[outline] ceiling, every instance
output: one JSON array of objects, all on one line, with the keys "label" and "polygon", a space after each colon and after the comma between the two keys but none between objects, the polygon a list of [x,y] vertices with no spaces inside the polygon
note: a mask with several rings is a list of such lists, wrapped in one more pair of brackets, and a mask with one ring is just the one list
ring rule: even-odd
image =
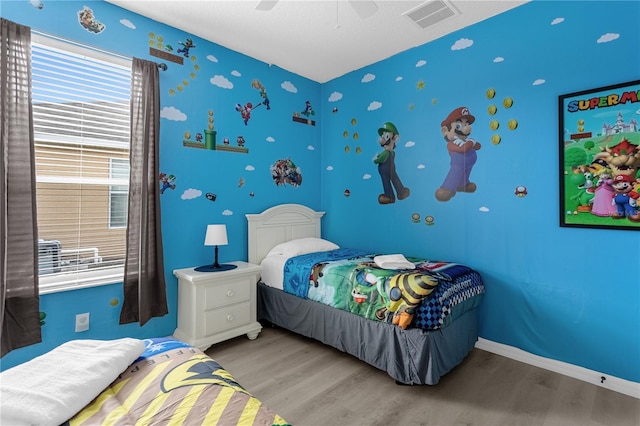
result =
[{"label": "ceiling", "polygon": [[[260,6],[270,10],[257,10],[258,0],[195,0],[106,0],[111,3],[267,63],[322,83],[438,38],[462,28],[481,21],[527,2],[528,0],[490,0],[364,1],[367,5],[353,6],[361,0],[282,0],[265,2]],[[433,1],[452,9],[456,14],[424,29],[407,17],[405,13]],[[358,13],[363,7],[374,13],[364,18]]]}]

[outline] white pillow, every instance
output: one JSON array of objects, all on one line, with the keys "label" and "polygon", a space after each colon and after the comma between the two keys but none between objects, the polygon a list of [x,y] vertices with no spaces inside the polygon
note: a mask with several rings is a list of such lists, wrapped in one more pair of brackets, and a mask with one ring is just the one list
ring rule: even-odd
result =
[{"label": "white pillow", "polygon": [[272,248],[266,256],[275,255],[283,255],[291,257],[316,252],[322,252],[334,250],[339,248],[339,246],[330,241],[319,238],[310,237],[306,238],[296,239],[279,244]]}]

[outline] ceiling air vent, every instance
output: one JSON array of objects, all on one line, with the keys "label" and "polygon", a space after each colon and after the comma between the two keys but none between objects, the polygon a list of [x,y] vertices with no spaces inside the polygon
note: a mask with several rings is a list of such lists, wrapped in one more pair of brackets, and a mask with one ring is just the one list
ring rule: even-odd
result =
[{"label": "ceiling air vent", "polygon": [[446,19],[459,14],[459,12],[446,2],[442,0],[433,0],[423,4],[412,10],[404,14],[423,29],[430,27]]}]

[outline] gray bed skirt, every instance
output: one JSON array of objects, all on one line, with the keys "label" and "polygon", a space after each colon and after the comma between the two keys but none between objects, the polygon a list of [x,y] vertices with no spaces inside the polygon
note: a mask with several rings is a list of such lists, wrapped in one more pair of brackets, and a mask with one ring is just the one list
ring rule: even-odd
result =
[{"label": "gray bed skirt", "polygon": [[259,321],[265,321],[304,336],[312,338],[356,357],[381,370],[385,371],[397,381],[406,384],[424,384],[433,385],[439,383],[440,377],[458,365],[473,348],[478,337],[477,309],[473,309],[466,312],[446,327],[432,331],[413,329],[403,330],[398,326],[366,319],[345,311],[333,308],[311,300],[300,298],[258,282],[257,314]]}]

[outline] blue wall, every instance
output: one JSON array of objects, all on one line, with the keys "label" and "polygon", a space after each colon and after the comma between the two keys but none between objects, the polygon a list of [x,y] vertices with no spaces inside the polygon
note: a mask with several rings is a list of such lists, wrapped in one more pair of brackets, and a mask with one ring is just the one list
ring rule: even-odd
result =
[{"label": "blue wall", "polygon": [[[203,246],[206,224],[227,223],[229,244],[219,248],[220,262],[247,259],[247,228],[245,214],[258,212],[279,203],[301,203],[320,210],[320,177],[319,168],[321,145],[320,84],[112,5],[101,1],[41,1],[25,1],[2,2],[2,16],[37,31],[58,36],[119,54],[165,63],[168,69],[161,72],[161,121],[160,146],[161,172],[175,176],[175,189],[166,189],[161,197],[165,270],[170,313],[164,317],[152,319],[143,328],[136,324],[120,326],[118,322],[123,295],[121,283],[95,288],[42,295],[41,309],[46,315],[42,343],[13,351],[1,359],[1,367],[5,369],[39,355],[68,340],[80,338],[107,339],[128,336],[139,338],[172,334],[176,327],[177,281],[171,272],[176,269],[209,264],[213,261],[213,248]],[[207,130],[211,110],[217,143],[224,146],[223,139],[229,137],[229,146],[237,148],[237,136],[244,136],[246,152],[213,150],[189,147],[184,141],[196,142],[196,134]],[[270,168],[279,161],[290,159],[302,177],[301,181],[275,183]],[[79,24],[78,14],[86,5],[105,29],[98,32],[89,31]],[[75,314],[90,312],[90,331],[74,333]],[[303,117],[307,100],[315,111],[309,117],[318,124],[312,125],[293,121],[293,113]],[[255,106],[246,124],[235,104],[245,105],[250,102]],[[177,52],[190,37],[196,47],[190,49],[188,58]],[[170,59],[162,59],[151,54],[152,48],[162,51]],[[266,92],[270,109],[263,104],[260,87]],[[215,202],[206,197],[208,193],[215,195]]]},{"label": "blue wall", "polygon": [[[322,207],[328,212],[324,224],[327,237],[339,244],[460,262],[476,268],[483,276],[488,290],[481,311],[481,337],[540,355],[636,382],[640,381],[640,232],[628,230],[559,227],[559,138],[558,95],[640,79],[640,2],[558,2],[536,1],[323,84],[322,89],[323,110]],[[470,177],[477,186],[476,193],[457,193],[450,201],[440,202],[434,196],[449,169],[449,160],[440,124],[455,107],[466,106],[475,118],[470,136],[482,144]],[[380,205],[377,198],[383,187],[373,158],[379,151],[377,128],[386,121],[394,122],[401,136],[395,150],[397,174],[412,195],[393,204]],[[604,122],[614,123],[617,115],[602,111],[596,123],[586,123],[597,134]],[[640,102],[624,107],[624,121],[639,120]],[[526,197],[514,196],[517,186],[527,187]],[[505,97],[514,100],[510,109],[503,106]],[[513,131],[507,125],[512,118],[518,121]],[[491,142],[495,133],[502,137],[498,145]],[[498,130],[490,129],[491,120],[498,120]],[[626,135],[637,144],[640,134]],[[498,108],[493,116],[488,112],[491,104]],[[434,219],[429,227],[424,221],[428,215]],[[493,99],[486,95],[490,88],[496,92]]]},{"label": "blue wall", "polygon": [[[41,10],[24,1],[3,3],[2,16],[36,29],[113,51],[163,62],[149,55],[149,42],[173,45],[192,37],[196,46],[183,67],[167,61],[168,70],[162,73],[162,107],[178,109],[184,120],[166,114],[161,123],[161,171],[176,176],[176,188],[161,195],[166,269],[171,313],[142,327],[117,325],[121,294],[120,285],[42,296],[42,310],[47,312],[42,344],[14,351],[2,359],[2,369],[28,359],[66,340],[79,337],[106,338],[171,334],[175,328],[176,282],[171,270],[210,262],[211,252],[201,245],[206,223],[228,223],[230,245],[221,248],[221,260],[246,259],[246,224],[244,216],[282,202],[295,202],[326,211],[324,235],[341,245],[463,262],[481,271],[488,289],[481,313],[481,337],[628,380],[640,382],[640,232],[559,227],[558,95],[633,80],[639,78],[640,2],[533,2],[321,85],[102,2],[45,2]],[[440,123],[455,108],[466,105],[475,117],[471,136],[482,144],[470,178],[478,185],[475,193],[459,193],[447,202],[437,201],[434,194],[448,172],[449,162]],[[393,122],[401,132],[395,158],[399,176],[412,195],[387,206],[377,203],[383,188],[373,158],[379,151],[377,129],[385,122]],[[202,150],[183,146],[184,132],[194,134],[206,128],[208,111],[213,109],[218,137],[245,136],[248,154]],[[304,179],[301,186],[275,185],[269,169],[276,160],[290,158],[301,168]],[[245,127],[234,104],[260,101],[259,92],[250,83],[259,78],[271,102],[271,111],[258,107]],[[78,25],[77,13],[86,4],[107,27],[101,34],[93,34]],[[308,99],[315,109],[316,127],[292,121],[292,112],[302,111]],[[73,316],[90,311],[93,325],[88,333],[73,334]],[[209,82],[217,74],[234,84],[230,90]],[[517,186],[527,187],[526,197],[515,197]],[[502,105],[505,97],[514,100],[510,109]],[[629,106],[630,117],[640,109],[638,104]],[[208,191],[217,195],[216,202],[205,199]],[[518,122],[513,131],[506,125],[512,118]],[[190,200],[190,187],[202,193]],[[495,103],[498,112],[490,116],[488,107]],[[498,145],[491,142],[495,133],[502,137]],[[492,119],[500,123],[497,130],[490,129]],[[489,89],[496,91],[493,99],[486,96]]]}]

